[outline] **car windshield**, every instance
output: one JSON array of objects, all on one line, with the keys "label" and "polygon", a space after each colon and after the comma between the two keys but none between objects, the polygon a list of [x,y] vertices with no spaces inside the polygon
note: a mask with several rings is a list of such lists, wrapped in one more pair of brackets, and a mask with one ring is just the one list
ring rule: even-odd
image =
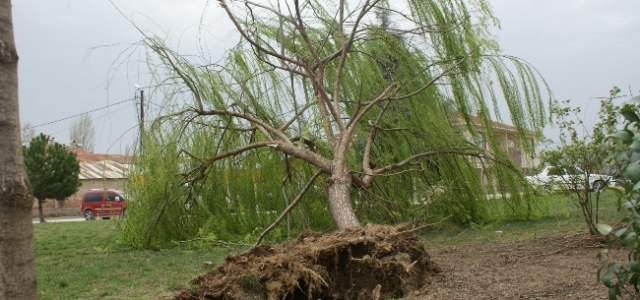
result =
[{"label": "car windshield", "polygon": [[567,168],[567,173],[570,175],[581,175],[585,173],[577,167],[570,167],[572,168]]},{"label": "car windshield", "polygon": [[553,167],[551,167],[548,171],[548,175],[551,176],[563,175],[563,172],[561,168]]}]

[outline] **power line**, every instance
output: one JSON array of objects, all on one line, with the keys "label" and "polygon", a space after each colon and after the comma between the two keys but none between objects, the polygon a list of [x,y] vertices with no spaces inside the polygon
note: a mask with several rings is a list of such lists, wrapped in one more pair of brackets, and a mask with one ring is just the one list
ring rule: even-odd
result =
[{"label": "power line", "polygon": [[113,106],[133,100],[136,100],[133,98],[125,100],[116,103],[110,104],[106,106],[88,111],[75,115],[71,116],[61,119],[33,126],[27,128],[25,129],[30,129],[39,127],[59,122],[63,121],[89,113],[104,109]]},{"label": "power line", "polygon": [[[112,111],[108,114],[89,119],[92,121],[94,121],[102,118],[109,117],[111,113],[112,114],[128,107],[123,107]],[[53,133],[47,134],[49,135],[53,135],[67,131],[71,130],[71,128],[67,128]],[[32,128],[34,127],[29,127]]]}]

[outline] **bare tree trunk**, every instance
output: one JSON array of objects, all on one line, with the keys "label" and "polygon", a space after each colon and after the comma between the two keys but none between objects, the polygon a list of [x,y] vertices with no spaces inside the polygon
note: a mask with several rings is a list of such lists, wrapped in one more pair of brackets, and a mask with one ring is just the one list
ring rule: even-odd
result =
[{"label": "bare tree trunk", "polygon": [[21,145],[18,98],[18,83],[17,68],[18,58],[14,40],[10,0],[0,0],[0,92],[0,132],[3,136],[3,140],[0,144],[0,300],[9,299],[37,299],[36,277],[33,247],[33,229],[31,219],[31,211],[33,204],[33,199],[29,193],[29,186],[22,154]]},{"label": "bare tree trunk", "polygon": [[37,199],[38,205],[39,219],[40,223],[42,223],[46,222],[43,215],[42,201],[39,199]]},{"label": "bare tree trunk", "polygon": [[326,187],[330,209],[334,223],[338,231],[350,227],[359,227],[360,225],[358,220],[353,210],[350,197],[351,187],[351,174],[348,172],[337,172],[327,179]]}]

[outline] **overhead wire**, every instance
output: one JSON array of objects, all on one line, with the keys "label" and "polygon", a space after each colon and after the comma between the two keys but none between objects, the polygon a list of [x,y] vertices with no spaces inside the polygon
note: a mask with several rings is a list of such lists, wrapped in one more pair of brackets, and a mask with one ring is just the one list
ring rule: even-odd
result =
[{"label": "overhead wire", "polygon": [[83,112],[83,113],[78,114],[60,119],[53,121],[33,126],[24,129],[30,129],[39,127],[67,120],[89,113],[101,110],[110,107],[130,101],[135,100],[135,98],[131,98],[122,101],[107,105],[103,107]]},{"label": "overhead wire", "polygon": [[[71,128],[67,128],[53,133],[48,134],[50,135],[53,135],[67,131],[71,130]],[[93,121],[110,116],[108,115],[103,115],[93,118],[91,118],[91,121]],[[119,108],[110,112],[109,114],[113,114],[114,113],[122,110],[128,107],[121,107],[123,108]],[[34,128],[33,127],[29,127],[32,128]],[[38,126],[40,126],[39,124]],[[37,126],[33,126],[35,127]],[[28,127],[27,129],[29,129]]]}]

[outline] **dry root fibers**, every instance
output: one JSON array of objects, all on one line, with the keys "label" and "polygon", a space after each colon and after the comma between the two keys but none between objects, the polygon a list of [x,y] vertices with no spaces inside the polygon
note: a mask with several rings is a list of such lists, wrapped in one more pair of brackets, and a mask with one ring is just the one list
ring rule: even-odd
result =
[{"label": "dry root fibers", "polygon": [[234,300],[238,299],[293,300],[321,299],[326,300],[356,299],[377,300],[415,296],[426,292],[434,274],[438,273],[439,269],[431,260],[419,238],[411,229],[409,225],[394,227],[377,225],[360,228],[353,228],[327,235],[309,231],[304,232],[294,241],[278,245],[261,245],[241,254],[228,256],[223,265],[193,280],[194,287],[190,290],[186,289],[175,297],[179,300],[204,299]]}]

